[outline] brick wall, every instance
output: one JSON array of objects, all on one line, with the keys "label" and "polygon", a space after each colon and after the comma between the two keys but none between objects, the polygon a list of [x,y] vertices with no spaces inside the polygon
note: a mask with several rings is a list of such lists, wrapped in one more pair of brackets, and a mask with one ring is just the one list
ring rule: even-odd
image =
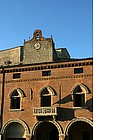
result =
[{"label": "brick wall", "polygon": [[[92,120],[92,94],[93,90],[92,83],[92,64],[87,65],[81,65],[83,62],[83,64],[87,63],[91,63],[93,61],[90,59],[88,60],[81,60],[57,63],[46,64],[42,64],[25,66],[13,67],[5,68],[6,72],[5,77],[5,84],[4,101],[4,105],[3,124],[4,124],[10,119],[14,118],[18,118],[26,122],[32,132],[32,129],[37,120],[35,116],[33,116],[33,108],[36,107],[40,107],[40,99],[39,95],[40,91],[44,86],[48,87],[48,86],[52,87],[55,91],[57,95],[53,96],[53,106],[55,106],[59,107],[58,110],[58,115],[56,119],[62,127],[64,129],[67,124],[75,117],[84,117],[89,119]],[[78,84],[83,84],[87,86],[89,88],[90,92],[89,94],[86,94],[86,103],[88,108],[82,109],[74,109],[73,106],[73,95],[71,95],[72,89]],[[22,99],[21,105],[23,110],[19,111],[15,111],[10,110],[10,100],[9,95],[13,90],[19,88],[21,88],[24,92],[26,96]],[[83,73],[78,74],[74,74],[74,68],[79,68],[77,67],[82,67],[83,69]],[[46,71],[44,70],[51,70],[51,76],[42,76],[42,71]],[[45,66],[48,68],[41,70],[30,70],[27,68],[39,67],[43,67]],[[21,73],[21,77],[18,79],[13,79],[13,73]],[[14,69],[25,69],[25,71],[17,72],[13,72]],[[62,65],[65,67],[57,68],[57,67],[58,65]],[[61,92],[61,104],[59,104],[60,94]],[[2,74],[0,74],[0,83],[2,78]],[[52,65],[57,65],[55,69]],[[31,89],[32,91],[32,100],[31,97]],[[2,90],[0,85],[0,91]],[[49,65],[50,67],[47,66]]]}]

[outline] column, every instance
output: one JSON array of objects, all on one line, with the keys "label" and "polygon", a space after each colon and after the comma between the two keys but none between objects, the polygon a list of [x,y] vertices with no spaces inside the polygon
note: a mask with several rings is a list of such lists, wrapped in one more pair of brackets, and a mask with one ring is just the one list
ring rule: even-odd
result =
[{"label": "column", "polygon": [[31,140],[32,135],[30,134],[26,134],[26,140]]},{"label": "column", "polygon": [[66,135],[63,134],[59,135],[59,140],[65,140],[65,136]]}]

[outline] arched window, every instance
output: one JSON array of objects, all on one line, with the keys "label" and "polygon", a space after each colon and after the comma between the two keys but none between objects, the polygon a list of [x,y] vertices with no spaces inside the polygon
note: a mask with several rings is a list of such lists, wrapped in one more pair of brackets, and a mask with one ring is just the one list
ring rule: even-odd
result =
[{"label": "arched window", "polygon": [[13,90],[10,94],[9,96],[10,98],[10,109],[21,109],[21,101],[22,99],[20,98],[24,97],[25,97],[25,96],[22,90],[18,88],[18,89]]},{"label": "arched window", "polygon": [[74,104],[74,107],[81,107],[85,106],[86,100],[86,94],[90,92],[89,91],[87,87],[85,85],[81,84],[77,84],[73,89],[72,92]]},{"label": "arched window", "polygon": [[53,101],[52,100],[52,95],[56,95],[55,91],[50,87],[45,87],[41,90],[40,95],[40,101],[41,107],[48,107],[52,106],[53,102],[52,104]]}]

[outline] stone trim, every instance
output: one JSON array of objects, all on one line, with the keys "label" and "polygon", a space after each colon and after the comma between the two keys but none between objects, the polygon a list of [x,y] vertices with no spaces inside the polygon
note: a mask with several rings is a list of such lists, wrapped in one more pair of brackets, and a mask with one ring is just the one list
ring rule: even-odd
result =
[{"label": "stone trim", "polygon": [[20,97],[23,97],[21,98],[25,97],[25,95],[22,89],[18,88],[17,88],[13,90],[12,90],[9,95],[10,99],[11,98],[14,91],[17,91],[19,93]]},{"label": "stone trim", "polygon": [[22,120],[16,118],[12,118],[14,119],[11,119],[5,123],[1,130],[1,134],[4,135],[5,135],[6,129],[8,128],[8,124],[9,126],[10,124],[15,122],[20,123],[24,128],[27,136],[28,135],[30,134],[30,130],[27,124]]},{"label": "stone trim", "polygon": [[63,130],[60,124],[54,120],[53,121],[49,120],[45,120],[47,121],[38,121],[33,127],[32,131],[32,135],[36,135],[36,131],[40,124],[45,122],[49,122],[55,125],[58,130],[60,136],[61,135],[63,134]]},{"label": "stone trim", "polygon": [[46,88],[49,92],[50,90],[50,95],[54,96],[57,95],[54,89],[50,86],[45,86],[42,88],[41,89],[39,93],[40,98],[42,95],[41,95],[43,90]]},{"label": "stone trim", "polygon": [[[5,81],[5,83],[10,83],[23,82],[34,81],[38,81],[51,80],[64,79],[72,78],[76,78],[89,77],[93,77],[93,74],[88,74],[80,75],[82,74],[78,75],[68,76],[54,77],[42,78],[29,79],[19,80],[14,79],[14,80]],[[1,81],[0,83],[2,83]]]},{"label": "stone trim", "polygon": [[83,88],[85,91],[84,93],[89,94],[87,93],[91,93],[90,92],[87,86],[81,83],[78,83],[80,84],[76,84],[72,89],[71,92],[72,96],[74,94],[74,90],[79,86]]},{"label": "stone trim", "polygon": [[68,133],[69,129],[73,123],[77,122],[78,121],[83,121],[87,123],[93,127],[93,122],[92,121],[88,119],[83,117],[84,118],[80,117],[82,118],[75,118],[73,119],[66,125],[64,133],[65,136],[68,136]]}]

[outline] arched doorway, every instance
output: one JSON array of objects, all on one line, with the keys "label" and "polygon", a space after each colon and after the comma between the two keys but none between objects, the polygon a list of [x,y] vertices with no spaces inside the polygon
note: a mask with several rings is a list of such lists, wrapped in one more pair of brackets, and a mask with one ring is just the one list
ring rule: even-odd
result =
[{"label": "arched doorway", "polygon": [[59,140],[59,133],[57,128],[53,123],[49,122],[43,122],[41,123],[40,123],[36,129],[37,129],[35,134],[36,140]]},{"label": "arched doorway", "polygon": [[21,124],[17,122],[12,122],[14,123],[9,124],[6,130],[5,134],[4,138],[5,136],[5,140],[26,140],[26,133],[24,128]]},{"label": "arched doorway", "polygon": [[65,133],[66,137],[70,137],[67,139],[72,140],[92,140],[93,138],[93,128],[91,124],[91,123],[92,122],[87,119],[80,118],[76,118],[74,119],[67,125]]},{"label": "arched doorway", "polygon": [[26,140],[26,136],[30,134],[30,132],[29,128],[25,122],[19,119],[15,119],[17,118],[13,119],[12,119],[5,123],[1,130],[2,138],[4,140]]}]

